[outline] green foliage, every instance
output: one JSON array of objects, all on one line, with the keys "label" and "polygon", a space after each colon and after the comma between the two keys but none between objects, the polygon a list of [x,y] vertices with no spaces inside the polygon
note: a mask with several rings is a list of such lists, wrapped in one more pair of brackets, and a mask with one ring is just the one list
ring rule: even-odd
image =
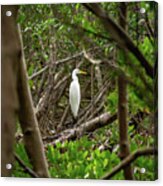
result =
[{"label": "green foliage", "polygon": [[[19,157],[24,161],[25,165],[29,167],[30,168],[32,168],[32,166],[29,161],[28,157],[23,144],[21,143],[17,143],[16,145],[15,143],[15,146],[14,150],[15,148],[15,153],[18,154]],[[15,161],[14,164],[13,169],[12,176],[17,177],[26,177],[24,178],[28,177],[32,177],[31,176],[24,172],[22,167],[21,167],[17,161]]]},{"label": "green foliage", "polygon": [[47,155],[50,167],[50,172],[52,177],[67,178],[81,178],[96,179],[101,177],[107,170],[111,170],[112,165],[119,162],[119,158],[114,154],[112,154],[108,151],[106,151],[100,152],[99,149],[92,150],[92,148],[94,143],[90,141],[85,137],[84,137],[79,140],[74,142],[66,142],[62,144],[57,144],[57,147],[55,148],[51,146],[48,146]]},{"label": "green foliage", "polygon": [[[54,149],[54,147],[50,145],[47,147],[46,154],[48,160],[49,166],[49,170],[51,177],[56,178],[76,178],[95,179],[99,178],[104,175],[103,174],[109,170],[111,170],[114,165],[119,163],[120,161],[118,157],[115,153],[110,153],[109,151],[105,151],[101,152],[100,151],[99,149],[92,150],[92,148],[94,144],[94,142],[90,141],[85,137],[81,138],[81,139],[74,142],[67,142],[67,141],[62,144],[58,143]],[[15,148],[20,157],[24,161],[27,166],[31,167],[28,160],[27,155],[25,152],[24,147],[22,144],[17,144]],[[19,177],[28,177],[29,175],[24,173],[18,164],[17,161],[14,165],[13,177],[14,176]],[[119,179],[121,179],[122,178],[122,174],[117,174],[120,175]],[[116,176],[115,179],[118,179],[118,176]]]},{"label": "green foliage", "polygon": [[[103,175],[109,171],[114,167],[120,163],[120,160],[116,152],[112,152],[112,154],[109,150],[101,151],[97,148],[94,149],[94,146],[98,143],[94,141],[90,141],[87,137],[84,137],[79,140],[61,143],[57,143],[55,147],[48,145],[46,152],[46,156],[48,161],[49,167],[49,171],[52,178],[74,178],[83,179],[81,178],[90,179],[100,179]],[[139,180],[154,180],[154,158],[144,157],[140,157],[134,162],[133,166],[136,171],[135,174],[135,178]],[[16,152],[28,167],[32,168],[31,164],[30,164],[26,153],[23,144],[20,143],[15,146],[15,150]],[[30,177],[28,174],[23,172],[23,170],[17,162],[15,162],[14,167],[13,176],[18,177]],[[122,170],[111,179],[119,180],[124,179]],[[134,151],[140,147],[140,144],[134,143],[132,139],[131,147],[131,151]],[[140,172],[140,169],[144,167],[146,168],[146,172],[143,176]],[[138,141],[143,140],[143,137],[137,135],[134,141]],[[112,136],[112,140],[110,140],[110,144],[112,141],[116,137],[113,132]],[[97,136],[103,131],[98,131]]]},{"label": "green foliage", "polygon": [[[148,157],[140,157],[135,161],[134,166],[135,170],[135,174],[134,174],[136,179],[139,180],[143,180],[148,181],[155,180],[155,161],[154,157],[150,158]],[[145,168],[145,173],[141,173],[141,169],[144,168]]]},{"label": "green foliage", "polygon": [[133,114],[137,112],[138,109],[142,110],[144,110],[142,109],[146,107],[146,104],[143,100],[142,98],[142,100],[140,99],[138,94],[136,93],[138,92],[133,91],[133,88],[132,87],[128,87],[128,103],[129,111],[133,113]]},{"label": "green foliage", "polygon": [[142,52],[143,52],[144,56],[146,56],[147,60],[151,63],[152,66],[153,64],[154,59],[155,61],[155,56],[156,58],[154,51],[155,53],[155,48],[151,42],[148,37],[144,37],[144,39],[142,43],[140,43],[139,47]]},{"label": "green foliage", "polygon": [[115,113],[117,109],[118,102],[118,98],[117,94],[118,96],[118,92],[117,88],[112,92],[111,92],[107,98],[107,102],[108,104],[106,110],[107,110],[112,113]]}]

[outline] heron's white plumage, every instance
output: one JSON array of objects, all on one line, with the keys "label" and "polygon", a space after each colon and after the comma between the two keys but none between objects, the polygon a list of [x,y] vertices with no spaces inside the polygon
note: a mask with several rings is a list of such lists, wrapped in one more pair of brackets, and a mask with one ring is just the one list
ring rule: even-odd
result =
[{"label": "heron's white plumage", "polygon": [[73,115],[76,118],[77,117],[80,104],[81,95],[80,92],[80,83],[79,85],[77,74],[81,73],[80,72],[79,69],[75,69],[74,71],[73,69],[72,75],[72,79],[73,79],[70,85],[69,95],[69,99],[71,108]]},{"label": "heron's white plumage", "polygon": [[70,85],[69,94],[69,100],[71,108],[74,118],[76,118],[77,117],[80,104],[81,95],[80,90],[80,85],[78,79],[77,74],[85,74],[87,73],[78,69],[74,69],[72,73],[72,81]]},{"label": "heron's white plumage", "polygon": [[74,80],[71,82],[70,89],[70,103],[72,112],[75,118],[76,118],[78,113],[80,102],[81,97],[80,94],[80,86],[78,80]]}]

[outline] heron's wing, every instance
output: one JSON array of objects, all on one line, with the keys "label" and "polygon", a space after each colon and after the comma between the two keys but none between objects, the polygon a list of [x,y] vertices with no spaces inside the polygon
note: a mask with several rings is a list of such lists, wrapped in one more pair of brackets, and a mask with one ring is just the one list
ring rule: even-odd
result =
[{"label": "heron's wing", "polygon": [[81,98],[80,91],[80,87],[78,81],[73,81],[70,86],[69,99],[71,107],[71,109],[73,113],[74,117],[76,117],[78,113],[80,102],[80,96]]}]

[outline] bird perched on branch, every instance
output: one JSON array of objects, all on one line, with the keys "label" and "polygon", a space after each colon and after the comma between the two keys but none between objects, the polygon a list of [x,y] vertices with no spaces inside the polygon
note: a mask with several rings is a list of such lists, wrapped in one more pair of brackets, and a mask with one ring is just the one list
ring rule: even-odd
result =
[{"label": "bird perched on branch", "polygon": [[77,117],[80,104],[81,96],[80,89],[80,85],[78,79],[77,74],[87,74],[87,73],[78,69],[74,69],[72,73],[72,81],[70,85],[69,94],[69,100],[71,108],[71,110],[73,114],[74,119],[78,118]]}]

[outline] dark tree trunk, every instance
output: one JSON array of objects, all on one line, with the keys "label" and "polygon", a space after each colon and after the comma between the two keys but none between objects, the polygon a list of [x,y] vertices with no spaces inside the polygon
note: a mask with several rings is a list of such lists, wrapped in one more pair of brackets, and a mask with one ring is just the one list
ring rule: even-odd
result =
[{"label": "dark tree trunk", "polygon": [[[1,172],[3,177],[11,176],[12,169],[6,169],[6,164],[13,164],[13,150],[15,129],[17,117],[19,118],[21,126],[23,131],[25,146],[30,159],[34,169],[39,177],[48,177],[48,171],[41,138],[36,118],[33,109],[32,101],[30,91],[28,86],[27,77],[24,59],[22,45],[16,22],[16,19],[18,10],[18,6],[6,6],[6,5],[1,8],[2,37],[2,75],[2,102],[1,106],[2,114],[2,139],[1,137],[2,144],[2,148],[1,150],[2,154],[1,163],[2,167]],[[12,11],[12,16],[6,16],[6,11]]]},{"label": "dark tree trunk", "polygon": [[[118,105],[118,113],[119,125],[120,143],[120,157],[122,160],[130,154],[129,149],[128,132],[127,113],[127,82],[123,74],[120,74],[118,78],[118,92],[119,96]],[[126,3],[120,3],[120,9],[119,22],[121,27],[123,27],[124,31],[126,28],[126,24],[125,24],[127,16],[127,10]],[[126,180],[131,180],[133,179],[133,175],[131,165],[127,165],[123,170],[124,170],[124,175]],[[122,50],[120,51],[124,58],[125,61],[125,52],[126,51]]]}]

